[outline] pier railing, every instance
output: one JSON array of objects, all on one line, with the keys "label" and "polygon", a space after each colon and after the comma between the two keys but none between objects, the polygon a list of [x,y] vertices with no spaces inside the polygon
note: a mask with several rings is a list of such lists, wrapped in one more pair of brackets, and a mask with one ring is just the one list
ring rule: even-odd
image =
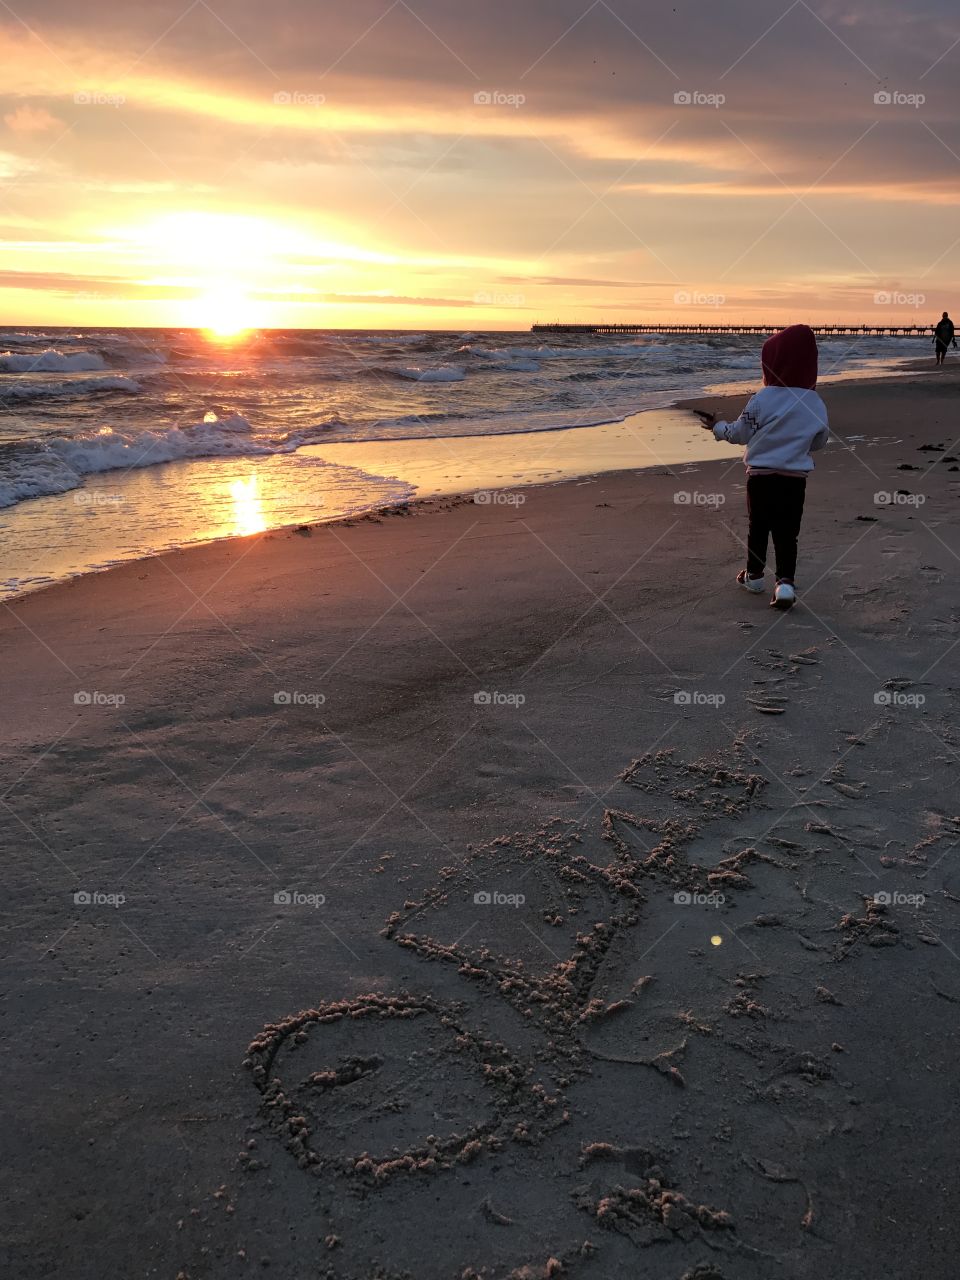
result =
[{"label": "pier railing", "polygon": [[[615,323],[599,324],[535,323],[530,327],[532,333],[569,334],[624,334],[769,335],[782,329],[785,325],[640,323],[636,324]],[[931,336],[936,325],[930,324],[879,325],[875,324],[827,324],[810,326],[817,336]]]}]

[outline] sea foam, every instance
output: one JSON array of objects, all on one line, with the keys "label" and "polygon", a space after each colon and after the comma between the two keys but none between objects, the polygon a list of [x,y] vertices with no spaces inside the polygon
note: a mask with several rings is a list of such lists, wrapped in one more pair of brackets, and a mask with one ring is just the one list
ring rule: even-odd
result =
[{"label": "sea foam", "polygon": [[62,493],[78,487],[84,476],[115,470],[135,469],[184,459],[268,454],[293,451],[297,443],[261,443],[252,438],[253,427],[241,415],[232,415],[217,421],[130,434],[107,428],[74,436],[53,437],[7,456],[0,468],[0,508],[11,506],[24,499]]},{"label": "sea foam", "polygon": [[422,368],[418,366],[395,366],[386,371],[400,377],[421,382],[450,383],[463,381],[466,376],[464,369],[451,365],[443,365],[436,368]]},{"label": "sea foam", "polygon": [[37,372],[56,372],[73,373],[106,369],[107,365],[99,354],[87,351],[80,351],[70,354],[48,349],[36,354],[16,353],[8,351],[0,354],[0,371],[14,373]]}]

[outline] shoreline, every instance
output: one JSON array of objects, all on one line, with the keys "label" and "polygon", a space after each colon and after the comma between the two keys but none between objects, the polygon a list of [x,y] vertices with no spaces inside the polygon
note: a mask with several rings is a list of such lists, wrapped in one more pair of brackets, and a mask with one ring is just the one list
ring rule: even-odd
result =
[{"label": "shoreline", "polygon": [[[370,455],[369,466],[380,466],[385,478],[391,470],[382,459],[396,454],[420,482],[399,476],[383,482],[409,485],[412,494],[403,500],[407,506],[416,507],[426,498],[462,498],[483,489],[500,492],[518,488],[523,490],[602,475],[666,466],[697,465],[729,455],[723,445],[712,449],[710,441],[694,443],[685,453],[668,437],[663,451],[670,456],[653,458],[648,434],[653,427],[663,441],[662,424],[672,421],[679,428],[677,412],[720,403],[729,405],[747,396],[754,382],[716,384],[716,389],[700,395],[679,397],[658,408],[647,408],[590,426],[559,427],[527,432],[521,430],[484,436],[415,437],[385,440],[303,445],[292,454],[259,460],[254,454],[229,461],[237,471],[275,463],[283,465],[287,459],[335,460],[348,469],[363,472],[363,454]],[[503,482],[482,478],[490,466],[476,468],[474,480],[459,486],[442,480],[424,492],[424,479],[445,470],[435,456],[425,466],[416,456],[429,445],[452,453],[476,451],[496,453],[498,442],[505,440],[536,454],[535,440],[545,436],[544,455],[549,456],[552,435],[568,439],[573,432],[616,433],[629,431],[638,454],[647,451],[647,461],[634,461],[621,454],[617,465],[577,466],[542,479],[517,478]],[[399,505],[396,495],[366,508],[329,518],[320,517],[263,523],[251,531],[239,530],[184,541],[65,572],[51,580],[15,587],[0,595],[0,602],[15,601],[96,574],[112,571],[126,563],[140,563],[163,556],[268,533],[284,533],[304,527],[343,526],[365,517],[373,518]],[[912,382],[920,375],[939,376],[919,360],[909,368],[880,373],[845,373],[822,381],[821,388]],[[111,484],[115,471],[89,474],[74,496],[92,501]],[[191,462],[179,461],[144,470],[225,465],[228,461],[210,458]],[[580,442],[595,453],[596,435]],[[50,501],[42,497],[17,504],[30,510],[30,503]],[[140,470],[119,473],[141,479]],[[245,514],[239,512],[236,523],[242,523]],[[499,465],[509,465],[503,456]]]}]

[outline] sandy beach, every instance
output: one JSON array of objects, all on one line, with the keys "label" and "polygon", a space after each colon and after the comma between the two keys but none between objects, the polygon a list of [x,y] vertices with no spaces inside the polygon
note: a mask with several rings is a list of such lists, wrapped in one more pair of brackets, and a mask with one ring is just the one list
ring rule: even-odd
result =
[{"label": "sandy beach", "polygon": [[733,586],[746,535],[739,449],[724,459],[606,474],[512,492],[512,501],[439,496],[350,521],[255,535],[134,562],[3,604],[2,832],[6,851],[4,1042],[8,1079],[2,1269],[17,1280],[274,1276],[289,1280],[613,1280],[747,1280],[953,1276],[960,1242],[956,1158],[960,924],[957,700],[960,608],[960,371],[824,387],[835,437],[809,483],[795,609],[782,615]]}]

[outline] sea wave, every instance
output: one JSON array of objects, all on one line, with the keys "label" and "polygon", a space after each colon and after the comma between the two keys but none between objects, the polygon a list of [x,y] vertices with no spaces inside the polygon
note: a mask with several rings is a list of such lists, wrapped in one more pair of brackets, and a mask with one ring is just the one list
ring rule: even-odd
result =
[{"label": "sea wave", "polygon": [[40,372],[57,372],[72,373],[106,369],[107,366],[102,356],[94,352],[82,351],[67,354],[51,348],[38,353],[16,353],[8,351],[0,354],[0,371],[15,373]]},{"label": "sea wave", "polygon": [[380,368],[376,371],[414,381],[436,383],[450,383],[463,381],[466,376],[465,370],[459,366],[443,365],[435,368],[423,368],[419,366],[392,366]]},{"label": "sea wave", "polygon": [[649,358],[651,351],[657,344],[646,342],[599,346],[563,347],[537,346],[512,346],[508,348],[478,349],[472,348],[475,353],[486,355],[497,360],[525,359],[538,361],[571,359],[584,360],[603,358],[621,358],[642,357]]},{"label": "sea wave", "polygon": [[52,436],[41,443],[21,441],[0,453],[0,508],[12,506],[25,499],[63,493],[81,486],[84,476],[117,470],[133,470],[171,462],[202,458],[260,456],[294,452],[303,445],[321,441],[342,424],[336,422],[318,423],[278,437],[258,436],[250,422],[238,413],[220,419],[210,413],[209,420],[189,425],[131,433],[106,428],[70,436]]},{"label": "sea wave", "polygon": [[348,335],[331,335],[333,340],[343,345],[349,345],[355,343],[362,343],[368,345],[414,345],[421,343],[435,341],[438,335],[434,334],[401,332],[389,334],[385,333],[370,333],[359,332]]},{"label": "sea wave", "polygon": [[107,375],[102,377],[84,378],[38,382],[25,382],[19,379],[7,381],[0,378],[0,406],[9,401],[26,401],[48,397],[63,398],[75,398],[95,393],[113,392],[135,394],[141,390],[140,382],[122,375]]},{"label": "sea wave", "polygon": [[520,359],[516,360],[506,360],[498,362],[496,366],[500,369],[507,372],[523,372],[534,373],[540,371],[540,365],[538,361],[529,359]]}]

